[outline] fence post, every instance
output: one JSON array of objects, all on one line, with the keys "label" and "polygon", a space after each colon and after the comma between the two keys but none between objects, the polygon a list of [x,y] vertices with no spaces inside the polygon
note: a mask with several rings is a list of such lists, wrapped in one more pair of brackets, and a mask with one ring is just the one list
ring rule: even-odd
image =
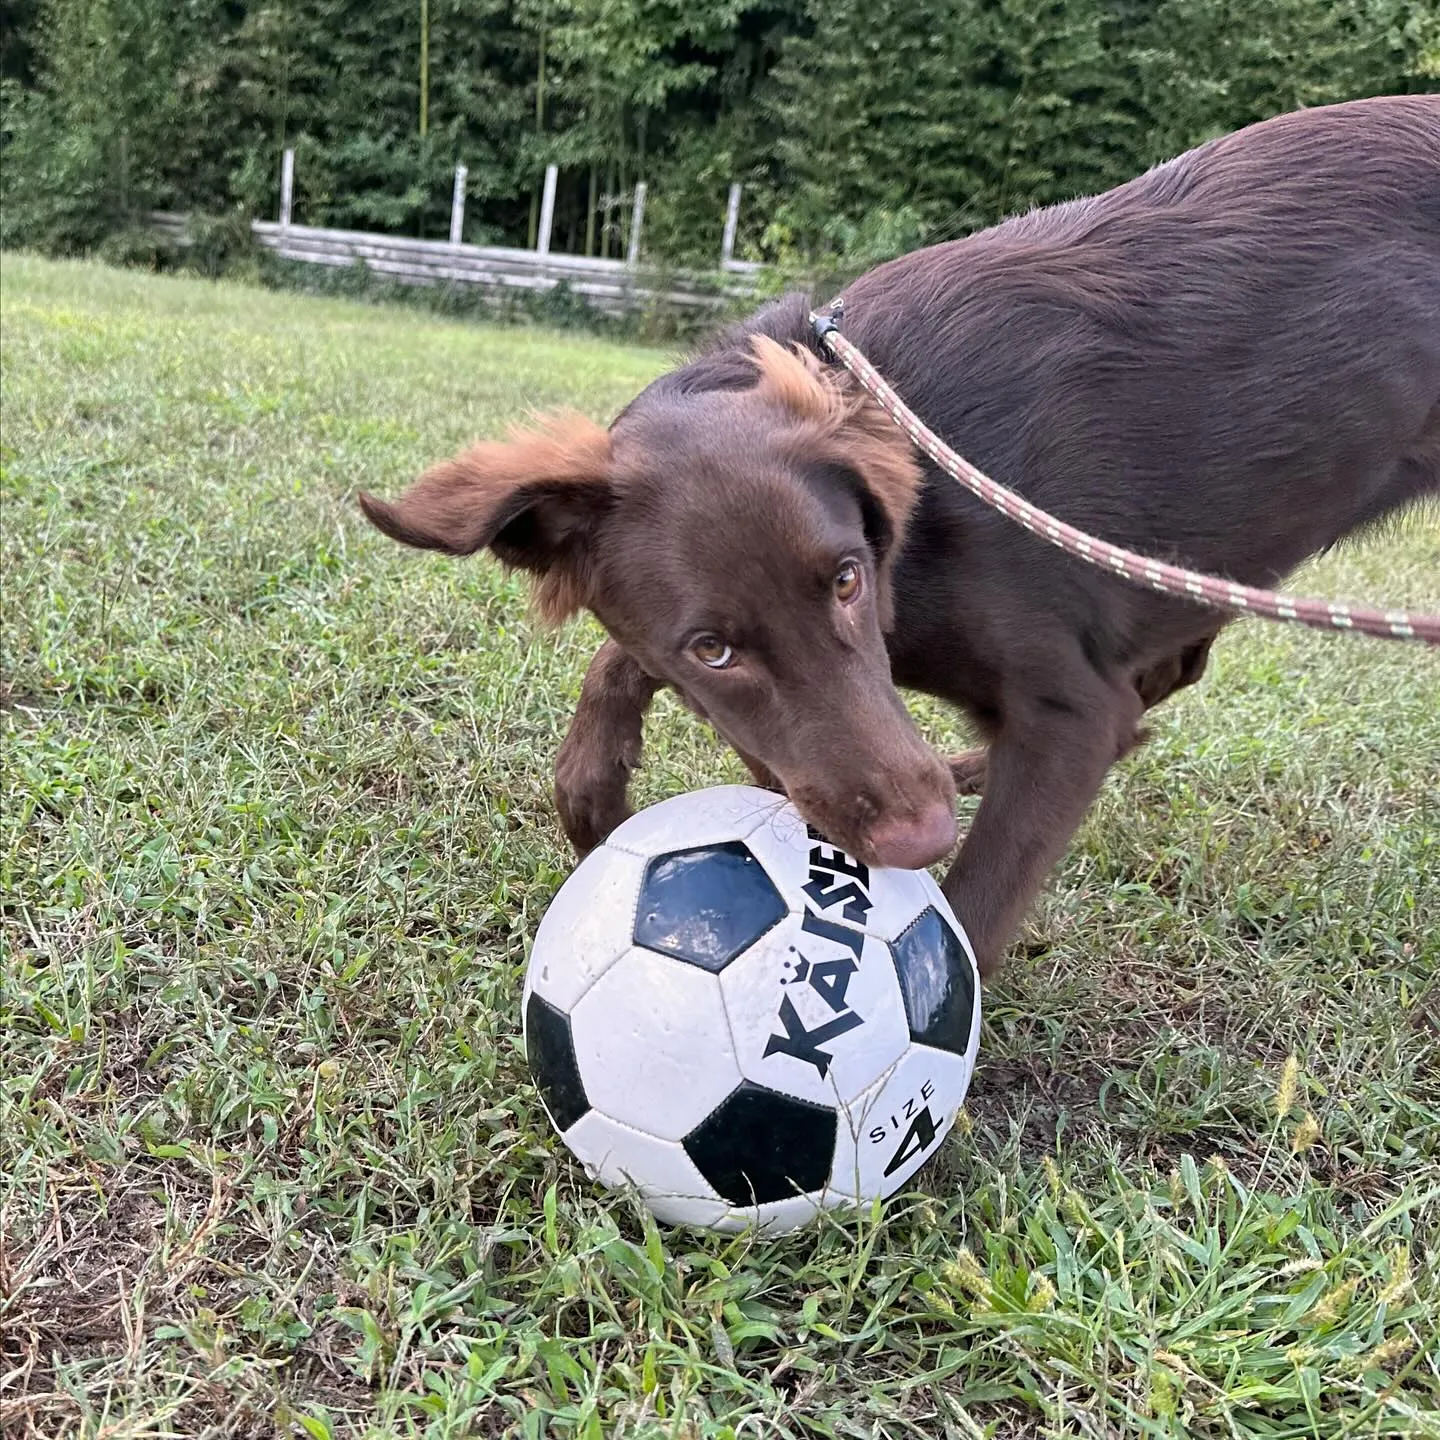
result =
[{"label": "fence post", "polygon": [[732,183],[729,192],[727,212],[722,243],[720,266],[723,271],[731,264],[738,223],[738,216],[742,186],[738,183]]},{"label": "fence post", "polygon": [[558,166],[551,164],[546,169],[536,247],[537,254],[544,257],[549,253],[558,171]]},{"label": "fence post", "polygon": [[294,164],[294,148],[286,148],[283,153],[279,221],[280,227],[288,227],[291,223]]},{"label": "fence post", "polygon": [[646,200],[646,183],[638,180],[635,186],[634,201],[627,257],[627,265],[632,269],[638,264],[640,249],[640,239]]},{"label": "fence post", "polygon": [[449,240],[452,245],[459,245],[462,241],[466,194],[467,166],[458,163],[455,169]]}]

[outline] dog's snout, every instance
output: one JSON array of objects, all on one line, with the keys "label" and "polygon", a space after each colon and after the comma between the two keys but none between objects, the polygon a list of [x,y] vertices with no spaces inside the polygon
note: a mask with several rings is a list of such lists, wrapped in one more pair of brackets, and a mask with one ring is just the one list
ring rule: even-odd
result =
[{"label": "dog's snout", "polygon": [[958,835],[956,819],[950,806],[937,802],[912,815],[884,817],[873,826],[868,837],[868,846],[875,864],[884,868],[919,869],[944,859],[955,847]]}]

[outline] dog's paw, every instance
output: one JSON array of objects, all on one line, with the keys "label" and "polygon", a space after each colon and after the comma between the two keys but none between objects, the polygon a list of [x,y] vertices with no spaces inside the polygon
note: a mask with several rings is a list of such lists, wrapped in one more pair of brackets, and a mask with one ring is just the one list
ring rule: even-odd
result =
[{"label": "dog's paw", "polygon": [[582,859],[598,846],[633,813],[626,800],[624,792],[579,792],[565,789],[557,785],[555,796],[556,809],[564,832],[578,858]]},{"label": "dog's paw", "polygon": [[593,750],[578,746],[562,747],[555,766],[554,802],[564,833],[580,859],[597,847],[633,813],[628,801],[630,767],[623,763],[598,761]]}]

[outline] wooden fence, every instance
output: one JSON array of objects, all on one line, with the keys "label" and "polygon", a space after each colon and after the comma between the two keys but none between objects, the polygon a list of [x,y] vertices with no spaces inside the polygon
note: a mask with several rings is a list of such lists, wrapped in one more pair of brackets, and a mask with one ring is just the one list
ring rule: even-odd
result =
[{"label": "wooden fence", "polygon": [[[761,266],[732,258],[742,187],[731,186],[719,264],[713,273],[666,273],[641,263],[640,236],[645,204],[645,184],[636,185],[626,260],[555,253],[550,248],[557,170],[551,165],[546,174],[535,249],[471,245],[462,242],[466,167],[456,166],[449,240],[427,240],[294,224],[292,218],[294,155],[289,149],[284,153],[278,222],[256,220],[250,225],[256,244],[282,259],[334,267],[365,266],[369,271],[400,283],[417,285],[458,284],[482,287],[494,297],[552,290],[563,284],[587,305],[610,315],[625,315],[657,305],[702,312],[752,298]],[[174,214],[156,214],[153,221],[174,243],[185,244],[186,217]]]},{"label": "wooden fence", "polygon": [[583,257],[503,247],[484,247],[445,241],[428,241],[358,232],[255,221],[251,227],[259,244],[283,259],[342,267],[362,263],[372,272],[409,284],[457,283],[482,286],[494,294],[551,290],[564,283],[572,293],[600,311],[621,315],[655,302],[692,309],[720,306],[753,293],[753,276],[718,275],[706,283],[705,278],[651,274],[620,260]]}]

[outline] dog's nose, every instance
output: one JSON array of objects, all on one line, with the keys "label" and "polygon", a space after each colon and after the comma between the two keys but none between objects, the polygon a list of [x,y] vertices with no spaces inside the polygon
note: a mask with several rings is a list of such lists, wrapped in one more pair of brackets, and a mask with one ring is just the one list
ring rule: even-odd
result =
[{"label": "dog's nose", "polygon": [[944,859],[955,847],[958,833],[956,819],[950,807],[937,803],[914,816],[881,819],[870,832],[869,845],[875,864],[883,868],[919,869]]}]

